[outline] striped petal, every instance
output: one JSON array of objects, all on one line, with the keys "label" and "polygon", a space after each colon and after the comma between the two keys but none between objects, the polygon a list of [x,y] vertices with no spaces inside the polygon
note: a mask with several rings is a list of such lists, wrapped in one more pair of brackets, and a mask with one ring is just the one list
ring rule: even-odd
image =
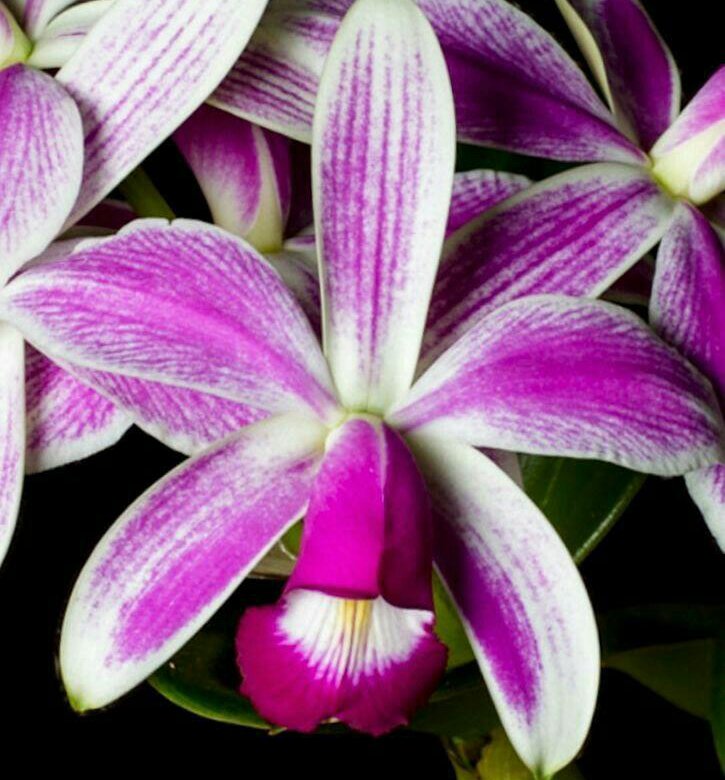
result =
[{"label": "striped petal", "polygon": [[673,204],[659,189],[644,169],[617,164],[599,164],[577,168],[539,182],[472,221],[448,242],[432,298],[425,338],[424,362],[428,363],[488,312],[507,301],[527,295],[544,293],[594,297],[602,293],[661,238],[672,214]]},{"label": "striped petal", "polygon": [[539,777],[548,777],[572,760],[582,745],[593,714],[599,678],[599,647],[593,612],[583,584],[568,551],[536,506],[504,472],[479,452],[465,444],[417,435],[413,440],[414,451],[426,478],[433,498],[435,562],[459,612],[504,728],[520,757]]},{"label": "striped petal", "polygon": [[650,152],[654,163],[653,174],[675,195],[685,197],[698,204],[706,202],[721,192],[725,187],[725,66],[721,66],[695,96],[675,122],[660,138]]},{"label": "striped petal", "polygon": [[690,495],[700,510],[712,534],[723,552],[725,552],[725,464],[721,463],[716,465],[690,472],[684,476]]},{"label": "striped petal", "polygon": [[260,423],[177,468],[149,490],[119,518],[97,546],[75,585],[63,624],[60,649],[61,674],[73,706],[79,710],[93,709],[111,702],[143,680],[174,653],[211,617],[283,532],[303,513],[324,441],[324,429],[305,418],[285,416]]},{"label": "striped petal", "polygon": [[26,351],[25,383],[26,387],[26,446],[25,467],[26,473],[34,473],[54,468],[87,457],[114,444],[132,424],[130,417],[110,401],[76,379],[70,374],[28,345]]},{"label": "striped petal", "polygon": [[672,55],[638,0],[556,0],[562,13],[622,128],[631,131],[642,148],[649,149],[678,116],[680,104],[680,77]]},{"label": "striped petal", "polygon": [[56,78],[69,92],[80,108],[85,136],[85,161],[81,191],[68,223],[74,223],[106,195],[153,149],[179,126],[219,83],[246,45],[266,4],[266,0],[208,0],[202,4],[192,0],[177,0],[171,4],[162,0],[117,0],[86,37],[81,45],[58,73]]},{"label": "striped petal", "polygon": [[17,330],[0,322],[0,563],[4,558],[14,529],[22,491],[25,432],[23,366],[23,340]]},{"label": "striped petal", "polygon": [[465,224],[500,202],[529,186],[531,182],[527,177],[493,170],[481,169],[454,174],[453,189],[445,236],[449,236]]},{"label": "striped petal", "polygon": [[651,321],[663,338],[675,346],[712,381],[721,399],[725,399],[725,253],[722,242],[703,216],[690,205],[681,202],[672,223],[662,241],[658,252],[650,311]]},{"label": "striped petal", "polygon": [[433,31],[412,1],[358,0],[346,17],[330,50],[318,95],[313,134],[313,192],[323,292],[323,329],[325,349],[342,403],[353,409],[384,410],[407,392],[414,373],[431,288],[439,258],[453,178],[455,147],[453,106],[444,62]]},{"label": "striped petal", "polygon": [[207,392],[272,412],[308,409],[326,419],[337,414],[327,367],[309,323],[275,271],[245,242],[212,226],[191,221],[138,220],[111,238],[85,241],[69,256],[33,267],[18,276],[1,292],[5,318],[17,322],[28,340],[52,358],[74,365]]},{"label": "striped petal", "polygon": [[215,224],[246,239],[261,252],[274,251],[281,247],[290,203],[290,159],[288,142],[283,138],[211,106],[202,106],[174,133],[174,140],[186,159],[199,183],[210,208]]},{"label": "striped petal", "polygon": [[83,157],[81,124],[77,109],[73,101],[52,77],[20,65],[15,65],[0,71],[0,223],[0,282],[7,278],[26,261],[42,252],[59,232],[73,204],[80,186]]},{"label": "striped petal", "polygon": [[511,302],[483,318],[433,364],[414,386],[403,408],[392,414],[390,423],[401,429],[419,429],[459,439],[471,444],[521,452],[605,460],[653,474],[673,475],[716,462],[723,454],[723,421],[709,384],[673,349],[662,343],[636,315],[610,304],[555,296],[536,296]]}]

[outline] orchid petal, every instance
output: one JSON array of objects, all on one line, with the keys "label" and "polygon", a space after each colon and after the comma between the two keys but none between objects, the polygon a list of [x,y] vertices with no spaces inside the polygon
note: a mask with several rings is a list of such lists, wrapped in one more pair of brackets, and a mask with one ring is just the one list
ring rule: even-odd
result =
[{"label": "orchid petal", "polygon": [[473,170],[454,174],[453,188],[446,232],[446,236],[449,236],[461,227],[491,207],[531,185],[531,181],[526,176],[491,170]]},{"label": "orchid petal", "polygon": [[286,242],[281,251],[267,255],[266,258],[279,274],[286,285],[292,292],[311,323],[315,333],[321,334],[322,321],[319,278],[317,266],[317,258],[314,242],[313,235],[311,248],[302,247],[294,240]]},{"label": "orchid petal", "polygon": [[205,223],[179,220],[170,225],[162,220],[138,220],[113,237],[85,242],[70,256],[36,266],[19,275],[1,292],[6,319],[17,322],[27,339],[45,353],[64,363],[207,392],[272,412],[311,410],[326,419],[337,412],[327,368],[310,324],[274,270],[246,242]]},{"label": "orchid petal", "polygon": [[5,4],[11,9],[30,38],[35,41],[41,34],[51,19],[73,4],[77,0],[4,0]]},{"label": "orchid petal", "polygon": [[63,625],[60,649],[61,675],[74,708],[84,710],[100,707],[124,694],[158,668],[211,617],[279,537],[303,513],[324,441],[324,429],[307,418],[285,416],[258,423],[175,469],[137,500],[106,533],[84,568],[73,591]]},{"label": "orchid petal", "polygon": [[725,465],[723,463],[690,472],[684,476],[690,495],[700,510],[710,530],[721,550],[725,553]]},{"label": "orchid petal", "polygon": [[14,528],[20,502],[23,480],[23,466],[25,442],[24,388],[23,377],[23,341],[21,335],[13,328],[0,322],[0,418],[2,422],[0,429],[0,563],[5,556]]},{"label": "orchid petal", "polygon": [[690,205],[681,202],[671,226],[666,233],[659,247],[650,310],[651,321],[663,338],[675,346],[712,381],[721,399],[725,399],[725,252],[721,240],[702,215]]},{"label": "orchid petal", "polygon": [[26,261],[43,251],[60,230],[73,204],[80,186],[83,157],[81,123],[76,106],[60,85],[50,76],[20,65],[15,65],[0,71],[0,234],[0,283]]},{"label": "orchid petal", "polygon": [[680,83],[679,74],[672,55],[638,0],[556,0],[558,5],[578,44],[593,71],[621,126],[633,130],[641,146],[647,150],[677,117],[680,104]]},{"label": "orchid petal", "polygon": [[162,0],[116,0],[110,9],[91,30],[81,45],[58,73],[57,78],[75,100],[81,111],[85,136],[85,163],[81,192],[67,224],[74,223],[99,201],[163,140],[179,126],[219,83],[246,45],[266,4],[266,0],[207,0],[202,4],[192,0],[177,0],[173,4]]},{"label": "orchid petal", "polygon": [[451,191],[455,153],[454,115],[450,87],[439,45],[426,19],[411,0],[358,0],[345,18],[329,54],[317,98],[312,147],[313,193],[323,296],[323,333],[326,352],[341,402],[349,407],[381,411],[399,399],[408,389],[414,373],[432,284],[439,259]]},{"label": "orchid petal", "polygon": [[132,424],[130,417],[108,400],[89,387],[79,382],[69,373],[29,346],[26,349],[26,417],[27,435],[25,469],[27,473],[34,473],[54,468],[87,457],[114,444]]},{"label": "orchid petal", "polygon": [[511,302],[483,318],[432,365],[411,390],[403,408],[391,414],[390,422],[400,429],[420,429],[462,440],[470,444],[530,453],[605,460],[649,473],[672,476],[715,462],[723,456],[723,424],[716,399],[709,385],[678,353],[660,341],[637,316],[612,304],[554,296],[536,296]]},{"label": "orchid petal", "polygon": [[695,96],[675,122],[659,139],[650,152],[654,162],[653,173],[674,194],[688,198],[695,203],[703,203],[720,193],[725,187],[725,66],[721,66]]},{"label": "orchid petal", "polygon": [[425,338],[424,360],[427,364],[483,316],[507,301],[527,295],[546,293],[596,297],[603,292],[661,238],[671,217],[673,205],[643,169],[617,164],[597,164],[573,169],[536,184],[490,210],[466,226],[448,241],[433,295]]},{"label": "orchid petal", "polygon": [[596,625],[585,587],[565,546],[537,507],[505,473],[478,451],[464,444],[418,435],[412,437],[413,449],[429,485],[434,507],[434,544],[436,565],[458,609],[502,723],[519,756],[538,776],[548,777],[571,760],[579,750],[589,728],[595,704],[599,675],[599,652]]},{"label": "orchid petal", "polygon": [[246,239],[261,251],[273,251],[281,246],[290,200],[290,164],[288,144],[286,140],[221,110],[202,105],[174,134],[174,139],[193,171],[209,205],[215,224]]},{"label": "orchid petal", "polygon": [[33,48],[27,62],[32,66],[39,69],[61,69],[75,52],[89,32],[113,4],[113,0],[90,0],[71,7],[53,19],[46,27],[34,43]]}]

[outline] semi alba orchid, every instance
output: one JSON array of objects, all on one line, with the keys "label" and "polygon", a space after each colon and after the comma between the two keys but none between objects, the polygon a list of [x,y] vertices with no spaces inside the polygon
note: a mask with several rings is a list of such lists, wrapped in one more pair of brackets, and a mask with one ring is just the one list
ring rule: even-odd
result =
[{"label": "semi alba orchid", "polygon": [[[139,220],[112,237],[79,244],[71,254],[23,271],[2,291],[2,313],[35,344],[105,387],[143,382],[188,390],[190,403],[203,396],[267,418],[240,429],[184,463],[141,496],[104,536],[78,579],[64,622],[60,649],[62,677],[76,709],[99,708],[129,691],[174,654],[218,609],[283,533],[305,516],[301,554],[279,604],[248,611],[240,622],[237,648],[245,692],[264,716],[287,727],[308,730],[331,717],[376,734],[403,723],[432,690],[445,666],[445,651],[434,634],[431,571],[434,561],[461,615],[504,726],[522,759],[541,775],[550,775],[577,753],[591,720],[600,670],[597,636],[589,599],[569,554],[545,518],[517,484],[516,457],[480,448],[599,458],[657,474],[680,474],[722,458],[722,420],[708,383],[636,317],[609,304],[543,295],[506,303],[479,320],[415,381],[417,360],[446,224],[455,155],[453,102],[443,56],[427,20],[410,0],[357,0],[338,31],[322,76],[314,122],[312,178],[322,297],[324,353],[300,306],[271,265],[250,244],[216,227],[190,221]],[[142,394],[130,392],[128,402],[143,406]]]},{"label": "semi alba orchid", "polygon": [[[552,293],[598,297],[661,240],[649,313],[654,326],[711,379],[723,404],[725,389],[725,262],[722,245],[723,209],[721,193],[725,184],[725,69],[720,68],[681,112],[679,72],[669,51],[637,0],[556,0],[610,106],[608,111],[573,60],[549,34],[507,0],[419,0],[443,47],[451,77],[460,140],[558,160],[591,163],[541,182],[470,224],[448,248],[431,308],[430,340],[439,352],[498,301],[503,284],[512,299],[527,294]],[[327,50],[350,0],[273,0],[248,48],[212,98],[215,105],[297,138],[309,137],[311,109]],[[719,544],[725,549],[725,466],[720,465],[686,475],[688,487]]]},{"label": "semi alba orchid", "polygon": [[[99,201],[202,102],[224,76],[250,36],[266,3],[261,0],[240,5],[229,0],[206,3],[135,0],[118,0],[109,11],[105,2],[74,5],[65,15],[94,27],[79,47],[63,48],[68,25],[57,14],[71,4],[65,0],[15,0],[9,7],[0,3],[0,284],[43,251],[58,234],[84,216]],[[4,555],[14,526],[21,493],[23,468],[35,472],[81,458],[115,442],[131,422],[126,415],[104,398],[32,349],[25,355],[21,335],[9,325],[0,323],[0,561]],[[54,78],[32,66],[62,66]],[[59,34],[53,60],[49,54],[54,31]]]}]

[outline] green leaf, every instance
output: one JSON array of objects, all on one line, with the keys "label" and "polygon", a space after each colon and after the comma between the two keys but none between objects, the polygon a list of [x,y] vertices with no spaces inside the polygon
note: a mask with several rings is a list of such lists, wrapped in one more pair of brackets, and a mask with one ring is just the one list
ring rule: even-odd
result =
[{"label": "green leaf", "polygon": [[521,462],[525,490],[554,526],[577,563],[583,560],[604,537],[624,511],[645,481],[646,476],[615,465],[597,461],[575,460],[567,458],[521,455]]},{"label": "green leaf", "polygon": [[435,574],[433,580],[434,607],[436,618],[435,632],[448,649],[447,669],[452,669],[474,661],[475,657],[458,613],[439,577]]},{"label": "green leaf", "polygon": [[722,770],[725,774],[725,642],[717,641],[713,652],[712,681],[712,696],[710,720],[716,749]]}]

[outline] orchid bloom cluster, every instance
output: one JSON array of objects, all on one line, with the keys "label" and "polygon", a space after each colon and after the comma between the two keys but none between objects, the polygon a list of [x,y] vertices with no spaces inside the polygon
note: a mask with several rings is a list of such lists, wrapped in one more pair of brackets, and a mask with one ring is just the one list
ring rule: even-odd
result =
[{"label": "orchid bloom cluster", "polygon": [[[266,2],[122,0],[112,3],[28,2],[0,5],[0,251],[5,284],[0,294],[0,552],[14,523],[26,450],[31,470],[61,465],[114,443],[132,422],[190,457],[141,496],[104,535],[79,576],[63,623],[59,666],[70,700],[78,711],[104,707],[150,676],[206,623],[290,528],[303,519],[301,550],[279,601],[242,613],[235,641],[242,692],[271,723],[307,732],[332,719],[376,735],[406,723],[435,689],[446,667],[446,648],[436,634],[432,579],[435,568],[458,611],[507,736],[529,769],[547,778],[577,755],[589,728],[599,687],[599,646],[593,610],[574,562],[549,522],[524,491],[516,453],[595,459],[662,476],[682,476],[721,545],[725,526],[722,322],[725,284],[717,198],[725,184],[725,86],[721,69],[680,114],[677,70],[643,10],[634,0],[557,0],[613,111],[609,113],[565,51],[530,19],[503,0],[278,0]],[[163,140],[171,135],[200,183],[215,222],[129,218],[102,199]],[[523,177],[483,171],[454,175],[457,138],[585,164],[533,185]],[[652,295],[651,326],[624,308],[595,300],[660,241]],[[311,205],[294,186],[293,149],[279,133],[311,144]]]}]

